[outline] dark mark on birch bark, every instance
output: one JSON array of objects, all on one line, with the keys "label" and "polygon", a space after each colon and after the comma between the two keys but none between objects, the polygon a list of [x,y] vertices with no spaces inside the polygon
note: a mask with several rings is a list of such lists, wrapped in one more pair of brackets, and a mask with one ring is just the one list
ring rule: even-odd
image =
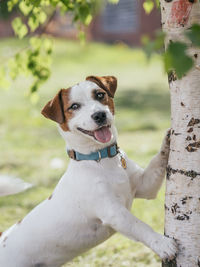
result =
[{"label": "dark mark on birch bark", "polygon": [[186,204],[186,203],[188,199],[192,199],[193,197],[192,196],[188,196],[187,198],[187,196],[181,199],[181,201],[182,205]]},{"label": "dark mark on birch bark", "polygon": [[168,211],[170,210],[169,207],[167,207],[166,203],[164,206],[165,210],[169,210]]},{"label": "dark mark on birch bark", "polygon": [[186,105],[182,102],[181,101],[181,106],[185,106]]},{"label": "dark mark on birch bark", "polygon": [[197,58],[198,56],[197,52],[195,55],[194,53],[194,57]]},{"label": "dark mark on birch bark", "polygon": [[177,267],[176,258],[176,256],[174,259],[169,261],[170,260],[167,260],[163,262],[162,263],[162,267]]},{"label": "dark mark on birch bark", "polygon": [[194,126],[196,124],[200,123],[200,119],[195,119],[192,117],[187,126],[189,127],[190,126]]},{"label": "dark mark on birch bark", "polygon": [[196,179],[196,176],[200,176],[200,173],[197,172],[193,170],[185,171],[187,170],[175,169],[171,168],[169,164],[166,169],[167,171],[167,179],[170,179],[171,174],[179,173],[188,177],[192,177],[191,178],[192,181],[195,177]]},{"label": "dark mark on birch bark", "polygon": [[165,152],[163,151],[161,151],[161,155],[164,156],[165,156]]},{"label": "dark mark on birch bark", "polygon": [[177,135],[181,135],[181,133],[174,133],[174,135],[179,136]]},{"label": "dark mark on birch bark", "polygon": [[188,152],[194,152],[198,149],[193,148],[189,146],[186,147],[186,148]]},{"label": "dark mark on birch bark", "polygon": [[179,204],[175,203],[172,207],[171,205],[171,212],[175,215],[177,211],[177,209],[179,209],[181,207],[177,205]]},{"label": "dark mark on birch bark", "polygon": [[188,141],[192,140],[193,139],[189,136],[187,136],[186,139]]},{"label": "dark mark on birch bark", "polygon": [[186,147],[186,150],[189,152],[195,152],[199,147],[200,149],[200,141],[197,142],[191,143]]},{"label": "dark mark on birch bark", "polygon": [[181,199],[182,205],[186,204],[187,200],[187,197],[185,197]]},{"label": "dark mark on birch bark", "polygon": [[193,128],[191,127],[190,127],[187,132],[190,132],[188,133],[193,132]]},{"label": "dark mark on birch bark", "polygon": [[175,218],[175,219],[183,221],[184,220],[189,220],[190,217],[186,214],[182,214],[184,215],[179,215],[176,217]]},{"label": "dark mark on birch bark", "polygon": [[[168,74],[168,82],[171,83],[172,81],[176,81],[177,79],[177,77],[175,71],[169,71]],[[171,2],[173,0],[166,0],[168,1],[164,0],[167,2]]]},{"label": "dark mark on birch bark", "polygon": [[200,267],[200,262],[199,258],[197,263],[198,267]]}]

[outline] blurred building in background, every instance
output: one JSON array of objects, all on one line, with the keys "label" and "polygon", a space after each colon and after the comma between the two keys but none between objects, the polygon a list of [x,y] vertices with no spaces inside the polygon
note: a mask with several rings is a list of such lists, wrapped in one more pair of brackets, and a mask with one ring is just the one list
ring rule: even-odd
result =
[{"label": "blurred building in background", "polygon": [[145,14],[143,7],[143,1],[139,0],[120,0],[117,5],[107,4],[102,13],[97,16],[94,20],[90,28],[92,39],[99,41],[114,42],[118,41],[120,42],[124,42],[130,45],[136,45],[140,44],[141,36],[145,34],[152,36],[156,29],[160,28],[161,23],[160,20],[160,13],[158,9],[154,9],[149,15]]},{"label": "blurred building in background", "polygon": [[[154,35],[155,30],[160,28],[160,14],[159,10],[155,8],[149,15],[145,14],[143,7],[143,1],[137,0],[120,0],[118,4],[106,4],[104,8],[95,17],[90,25],[87,30],[87,35],[90,40],[112,43],[119,42],[123,42],[129,45],[139,45],[142,35],[147,34],[150,36]],[[68,14],[62,15],[61,16],[58,10],[45,28],[45,33],[51,34],[55,36],[60,37],[71,39],[76,39],[77,34],[77,30],[72,21],[72,17]],[[5,36],[9,36],[13,34],[10,24],[10,19],[3,18],[0,11],[0,37]]]}]

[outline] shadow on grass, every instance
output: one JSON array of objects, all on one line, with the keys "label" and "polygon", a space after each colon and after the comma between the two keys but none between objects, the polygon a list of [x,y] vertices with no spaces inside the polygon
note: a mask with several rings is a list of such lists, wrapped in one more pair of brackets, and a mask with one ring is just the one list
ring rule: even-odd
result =
[{"label": "shadow on grass", "polygon": [[132,110],[143,111],[141,112],[148,111],[158,111],[158,112],[163,114],[164,115],[169,114],[170,106],[170,99],[169,94],[167,91],[159,90],[159,88],[151,88],[147,90],[131,89],[127,89],[119,91],[115,100],[116,107],[118,110],[127,109],[131,111]]},{"label": "shadow on grass", "polygon": [[156,130],[169,127],[170,113],[170,100],[168,91],[163,90],[158,88],[150,88],[147,90],[131,89],[127,89],[117,92],[117,95],[115,99],[116,111],[116,124],[119,132],[146,131],[156,131]]}]

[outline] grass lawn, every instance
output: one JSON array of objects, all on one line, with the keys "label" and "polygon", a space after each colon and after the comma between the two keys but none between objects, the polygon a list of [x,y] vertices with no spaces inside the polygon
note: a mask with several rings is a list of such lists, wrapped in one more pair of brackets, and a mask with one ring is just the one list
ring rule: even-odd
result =
[{"label": "grass lawn", "polygon": [[[116,122],[119,133],[119,145],[131,158],[145,168],[151,158],[158,150],[166,130],[170,125],[169,98],[167,79],[163,72],[162,64],[159,57],[154,57],[149,63],[140,49],[133,49],[120,45],[113,46],[92,43],[82,48],[79,43],[63,40],[55,40],[51,78],[39,91],[39,102],[33,106],[26,96],[30,85],[30,79],[22,77],[14,82],[9,90],[0,89],[0,137],[1,141],[0,158],[0,173],[12,174],[34,184],[34,188],[24,193],[13,196],[0,198],[0,232],[25,216],[29,211],[45,198],[49,196],[68,164],[68,160],[65,150],[65,143],[59,135],[54,123],[44,118],[40,113],[41,107],[61,88],[65,88],[85,79],[86,75],[115,75],[118,79],[118,90],[115,97],[116,109]],[[132,242],[118,233],[107,241],[79,257],[64,266],[90,267],[111,266],[115,267],[130,266],[141,267],[145,266],[154,267],[160,266],[160,261],[154,253],[141,244]],[[163,232],[164,210],[163,211],[164,194],[163,187],[157,199],[152,201],[138,200],[134,202],[132,212],[141,219],[148,223],[157,231]],[[13,39],[1,39],[0,44],[0,62],[4,62],[14,53],[26,45],[26,41],[20,41]],[[51,167],[53,158],[60,158],[64,163],[64,167],[56,170]]]}]

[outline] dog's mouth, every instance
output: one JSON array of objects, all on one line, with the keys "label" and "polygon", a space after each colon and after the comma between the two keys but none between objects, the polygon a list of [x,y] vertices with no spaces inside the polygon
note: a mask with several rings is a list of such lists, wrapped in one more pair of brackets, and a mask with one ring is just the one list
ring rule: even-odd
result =
[{"label": "dog's mouth", "polygon": [[103,126],[93,131],[89,131],[81,128],[80,127],[76,128],[83,133],[87,135],[91,136],[96,140],[102,143],[106,143],[110,141],[112,136],[111,130],[110,129],[110,125],[108,126]]}]

